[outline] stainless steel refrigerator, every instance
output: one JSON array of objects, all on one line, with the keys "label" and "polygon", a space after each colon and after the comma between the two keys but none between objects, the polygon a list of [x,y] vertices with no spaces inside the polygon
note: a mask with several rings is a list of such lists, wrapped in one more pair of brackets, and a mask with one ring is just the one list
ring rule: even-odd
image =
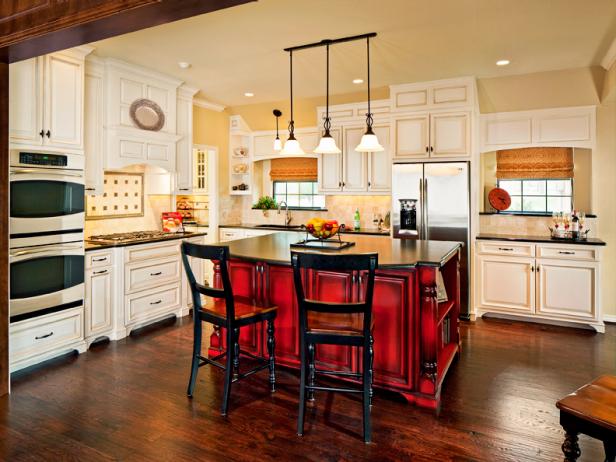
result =
[{"label": "stainless steel refrigerator", "polygon": [[469,294],[469,275],[468,265],[469,257],[470,205],[469,196],[470,186],[468,162],[429,162],[425,163],[399,163],[393,165],[392,188],[392,225],[394,238],[409,239],[444,240],[463,242],[464,246],[461,253],[460,277],[461,287],[461,317],[469,318],[468,298]]}]

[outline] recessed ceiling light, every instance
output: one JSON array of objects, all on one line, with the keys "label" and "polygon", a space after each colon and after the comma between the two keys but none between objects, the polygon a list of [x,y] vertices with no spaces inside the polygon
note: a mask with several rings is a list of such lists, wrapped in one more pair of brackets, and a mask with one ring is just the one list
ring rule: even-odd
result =
[{"label": "recessed ceiling light", "polygon": [[178,66],[183,69],[187,69],[191,67],[191,64],[189,62],[181,61],[179,63],[178,61]]},{"label": "recessed ceiling light", "polygon": [[254,93],[250,92],[245,92],[244,95],[246,97],[253,97],[254,95]]},{"label": "recessed ceiling light", "polygon": [[360,84],[364,82],[364,80],[360,78],[355,78],[357,79],[353,79],[352,82],[354,84]]},{"label": "recessed ceiling light", "polygon": [[506,59],[500,59],[502,60],[498,60],[496,63],[497,66],[505,66],[510,64],[510,60]]}]

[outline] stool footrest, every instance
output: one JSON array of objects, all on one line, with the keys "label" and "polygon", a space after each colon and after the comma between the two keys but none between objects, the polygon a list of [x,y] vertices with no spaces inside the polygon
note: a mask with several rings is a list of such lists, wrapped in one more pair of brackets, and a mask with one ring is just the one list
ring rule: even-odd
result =
[{"label": "stool footrest", "polygon": [[262,364],[246,372],[239,374],[231,380],[233,381],[231,382],[236,382],[239,380],[249,376],[264,369],[269,368],[269,364]]},{"label": "stool footrest", "polygon": [[316,369],[313,371],[317,374],[327,375],[340,376],[347,377],[362,378],[362,374],[353,372],[341,371],[324,370],[320,369]]},{"label": "stool footrest", "polygon": [[219,355],[212,359],[205,357],[199,355],[198,358],[201,362],[199,363],[198,367],[201,367],[208,364],[215,366],[223,370],[226,370],[226,367],[222,364],[216,361],[220,359],[226,355],[226,352]]},{"label": "stool footrest", "polygon": [[356,389],[350,388],[339,387],[335,387],[315,386],[307,385],[305,386],[306,390],[324,391],[333,392],[356,393],[363,393],[363,390]]}]

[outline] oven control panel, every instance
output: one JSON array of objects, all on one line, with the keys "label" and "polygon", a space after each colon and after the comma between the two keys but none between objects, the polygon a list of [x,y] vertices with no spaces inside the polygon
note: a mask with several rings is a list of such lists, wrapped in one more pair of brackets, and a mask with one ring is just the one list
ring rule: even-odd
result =
[{"label": "oven control panel", "polygon": [[46,166],[63,167],[67,166],[67,155],[61,155],[45,153],[39,153],[19,152],[19,164],[35,165]]}]

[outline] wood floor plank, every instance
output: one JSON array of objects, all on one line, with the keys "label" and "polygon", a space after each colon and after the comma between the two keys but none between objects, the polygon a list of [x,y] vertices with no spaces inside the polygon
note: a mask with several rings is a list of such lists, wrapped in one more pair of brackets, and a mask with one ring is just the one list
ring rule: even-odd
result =
[{"label": "wood floor plank", "polygon": [[[588,331],[495,320],[482,320],[462,326],[463,349],[443,387],[443,406],[438,417],[431,412],[407,405],[399,395],[377,391],[372,412],[373,444],[364,445],[361,433],[361,405],[357,397],[317,393],[316,406],[307,410],[305,437],[295,436],[299,381],[294,371],[279,370],[277,393],[269,394],[267,373],[257,374],[233,386],[228,418],[219,416],[222,391],[222,372],[202,367],[192,401],[185,396],[193,330],[188,317],[119,341],[95,346],[85,354],[56,359],[13,375],[11,397],[0,397],[0,460],[119,460],[128,461],[155,460],[268,461],[272,460],[313,461],[493,461],[529,462],[562,460],[560,447],[563,437],[554,403],[563,396],[602,373],[616,373],[616,326],[608,326],[605,336]],[[581,436],[582,462],[602,460],[602,444]]]}]

